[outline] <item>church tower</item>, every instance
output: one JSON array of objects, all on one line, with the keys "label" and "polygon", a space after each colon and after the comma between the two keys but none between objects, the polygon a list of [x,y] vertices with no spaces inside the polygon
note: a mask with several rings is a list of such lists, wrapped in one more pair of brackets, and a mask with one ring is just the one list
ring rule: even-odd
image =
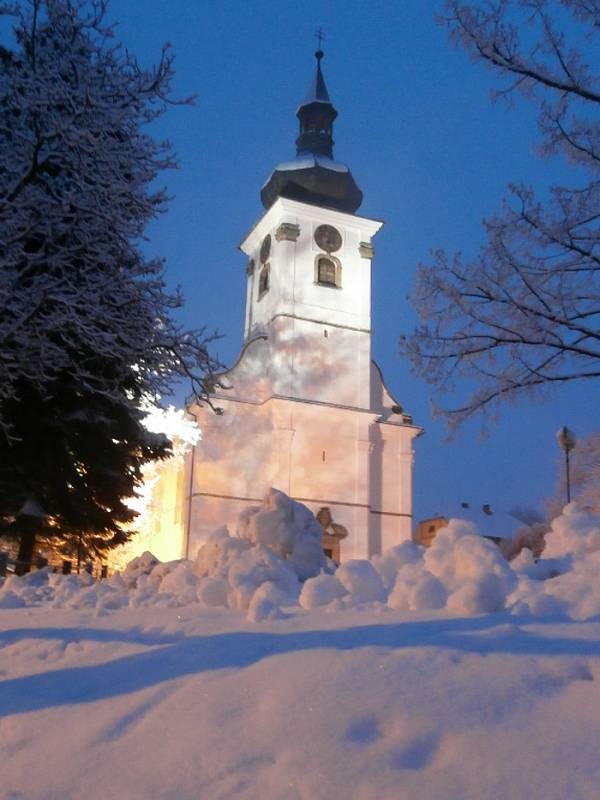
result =
[{"label": "church tower", "polygon": [[332,555],[342,560],[368,557],[412,536],[412,441],[421,431],[388,392],[371,355],[371,268],[374,251],[372,241],[383,223],[356,214],[363,196],[347,166],[333,160],[333,126],[338,114],[329,97],[321,66],[322,50],[316,54],[315,76],[305,99],[295,112],[299,122],[295,159],[278,165],[260,191],[265,211],[239,246],[247,257],[247,285],[243,348],[237,363],[216,381],[211,396],[213,410],[204,404],[190,407],[202,431],[202,440],[189,455],[185,485],[187,515],[186,554],[192,556],[207,534],[223,523],[233,526],[240,511],[259,502],[271,486],[308,505],[326,524],[325,544]]}]

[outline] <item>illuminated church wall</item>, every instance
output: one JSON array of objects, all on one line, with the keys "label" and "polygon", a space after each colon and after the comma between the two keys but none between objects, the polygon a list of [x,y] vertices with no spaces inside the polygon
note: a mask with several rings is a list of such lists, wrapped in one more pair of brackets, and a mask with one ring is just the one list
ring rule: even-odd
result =
[{"label": "illuminated church wall", "polygon": [[[349,536],[341,543],[341,559],[369,556],[412,536],[412,439],[421,432],[388,393],[380,373],[371,360],[370,277],[373,237],[382,223],[280,197],[256,225],[241,245],[249,260],[246,317],[246,343],[237,364],[220,379],[211,399],[220,414],[201,404],[191,409],[204,435],[188,465],[189,549],[191,556],[210,531],[224,522],[234,528],[238,513],[249,504],[258,504],[270,487],[278,488],[309,506],[315,513],[328,506],[335,523],[346,527]],[[340,266],[339,286],[322,286],[315,279],[315,259],[326,254],[314,240],[320,225],[334,226],[342,241],[335,254]],[[269,269],[269,287],[260,295],[256,288],[263,269]]]}]

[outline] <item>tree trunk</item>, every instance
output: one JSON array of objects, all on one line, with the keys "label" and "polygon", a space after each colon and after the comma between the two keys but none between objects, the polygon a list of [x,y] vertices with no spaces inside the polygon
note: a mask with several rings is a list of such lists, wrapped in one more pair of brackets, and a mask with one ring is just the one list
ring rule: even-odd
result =
[{"label": "tree trunk", "polygon": [[17,558],[18,562],[15,570],[17,575],[24,575],[30,571],[35,549],[36,539],[36,535],[33,529],[28,528],[21,533],[19,545],[19,549]]}]

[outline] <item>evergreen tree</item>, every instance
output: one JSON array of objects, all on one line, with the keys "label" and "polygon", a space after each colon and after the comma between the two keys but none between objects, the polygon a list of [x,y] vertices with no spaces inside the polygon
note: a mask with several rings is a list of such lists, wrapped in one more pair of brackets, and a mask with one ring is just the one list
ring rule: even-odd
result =
[{"label": "evergreen tree", "polygon": [[135,516],[125,503],[140,482],[143,463],[169,454],[169,440],[144,429],[140,405],[169,393],[174,379],[188,377],[196,394],[205,396],[204,379],[214,368],[203,331],[183,331],[173,317],[182,297],[165,292],[161,260],[147,260],[138,247],[146,223],[164,209],[165,194],[150,185],[160,171],[175,165],[169,144],[155,142],[144,128],[167,108],[173,68],[171,52],[165,47],[157,67],[145,70],[112,40],[112,30],[105,24],[106,0],[25,0],[15,6],[0,6],[0,14],[15,16],[14,42],[0,49],[0,515],[4,533],[20,538],[20,560],[31,562],[37,534],[63,540],[82,537],[89,550],[98,552],[128,539],[127,525]]}]

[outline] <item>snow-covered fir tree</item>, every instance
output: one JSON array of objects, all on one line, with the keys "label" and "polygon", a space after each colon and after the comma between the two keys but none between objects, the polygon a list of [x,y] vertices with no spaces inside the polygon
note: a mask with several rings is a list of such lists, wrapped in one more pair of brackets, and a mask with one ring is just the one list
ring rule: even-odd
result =
[{"label": "snow-covered fir tree", "polygon": [[0,517],[5,532],[20,538],[20,560],[30,562],[38,532],[63,540],[82,536],[90,549],[99,551],[124,541],[134,513],[125,502],[140,482],[143,463],[169,454],[169,439],[144,428],[139,404],[169,394],[174,379],[187,377],[195,394],[204,395],[203,379],[213,368],[204,332],[183,331],[173,315],[182,297],[165,292],[162,261],[145,259],[139,245],[146,224],[165,208],[165,194],[151,185],[161,170],[175,166],[169,143],[156,142],[145,127],[166,110],[173,71],[172,54],[166,46],[156,67],[145,69],[114,41],[112,29],[105,22],[106,0],[26,0],[0,6],[0,15],[14,17],[13,37],[0,48]]}]

